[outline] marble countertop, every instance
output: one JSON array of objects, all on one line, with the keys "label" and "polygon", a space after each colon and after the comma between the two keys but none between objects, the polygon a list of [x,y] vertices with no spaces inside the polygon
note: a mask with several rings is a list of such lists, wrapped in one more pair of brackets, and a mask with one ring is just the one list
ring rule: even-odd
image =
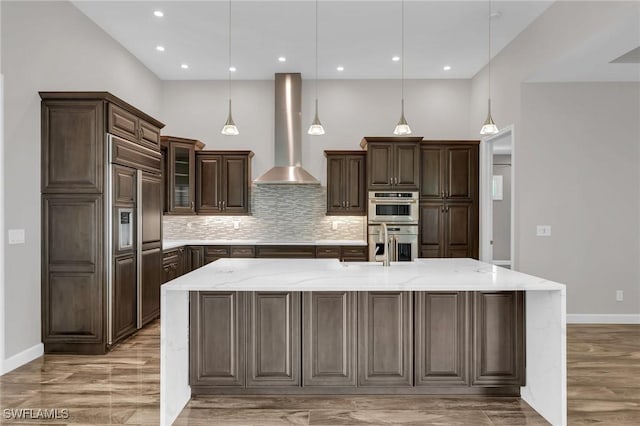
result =
[{"label": "marble countertop", "polygon": [[380,291],[391,290],[414,291],[512,291],[517,290],[532,291],[566,290],[564,285],[540,278],[471,259],[418,259],[413,262],[392,263],[390,267],[383,267],[381,263],[367,262],[340,262],[336,259],[220,259],[162,285],[162,292],[171,291],[307,291]]},{"label": "marble countertop", "polygon": [[364,240],[324,240],[302,241],[288,241],[266,240],[164,240],[162,246],[163,250],[168,250],[177,247],[189,245],[254,245],[293,245],[316,246],[328,245],[351,246],[366,246],[367,242]]}]

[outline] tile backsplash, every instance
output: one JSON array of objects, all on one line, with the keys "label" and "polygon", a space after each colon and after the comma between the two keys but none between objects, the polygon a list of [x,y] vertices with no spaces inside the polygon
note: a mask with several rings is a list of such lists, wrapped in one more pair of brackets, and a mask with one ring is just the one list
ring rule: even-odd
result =
[{"label": "tile backsplash", "polygon": [[[203,239],[240,239],[286,241],[344,240],[366,240],[366,216],[326,216],[326,187],[317,185],[253,185],[251,189],[251,216],[164,216],[163,225],[164,240]],[[332,229],[335,222],[337,229]],[[233,228],[237,222],[238,229]]]}]

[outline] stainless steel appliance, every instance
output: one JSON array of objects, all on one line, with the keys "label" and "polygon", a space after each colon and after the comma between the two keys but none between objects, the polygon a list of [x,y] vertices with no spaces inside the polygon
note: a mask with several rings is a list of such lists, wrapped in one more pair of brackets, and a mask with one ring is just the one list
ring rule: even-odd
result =
[{"label": "stainless steel appliance", "polygon": [[418,206],[419,197],[418,192],[398,192],[370,191],[368,199],[368,224],[384,223],[391,224],[413,224],[417,225],[419,220],[419,204]]},{"label": "stainless steel appliance", "polygon": [[377,255],[383,255],[387,249],[389,252],[389,260],[393,262],[412,261],[417,257],[418,247],[418,225],[396,224],[391,224],[387,225],[388,240],[385,246],[381,224],[369,224],[368,230],[369,261],[375,261]]}]

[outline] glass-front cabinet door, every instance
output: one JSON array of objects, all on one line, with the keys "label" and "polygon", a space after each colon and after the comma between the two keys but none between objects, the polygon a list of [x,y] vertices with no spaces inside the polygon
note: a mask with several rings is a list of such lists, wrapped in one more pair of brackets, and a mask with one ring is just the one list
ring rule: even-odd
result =
[{"label": "glass-front cabinet door", "polygon": [[195,151],[192,144],[171,143],[169,150],[169,177],[170,187],[168,192],[169,198],[168,213],[181,214],[195,214],[195,192],[194,188],[195,180]]}]

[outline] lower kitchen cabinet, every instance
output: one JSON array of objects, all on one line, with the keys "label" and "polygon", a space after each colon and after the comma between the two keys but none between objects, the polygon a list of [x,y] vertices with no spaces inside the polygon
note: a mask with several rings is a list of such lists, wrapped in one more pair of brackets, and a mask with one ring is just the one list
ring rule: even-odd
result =
[{"label": "lower kitchen cabinet", "polygon": [[113,293],[112,301],[113,305],[112,332],[112,338],[114,343],[134,332],[137,326],[137,312],[136,263],[135,254],[126,254],[128,255],[119,256],[114,259],[113,278]]},{"label": "lower kitchen cabinet", "polygon": [[204,264],[208,264],[217,260],[221,258],[228,258],[230,250],[229,246],[204,246]]},{"label": "lower kitchen cabinet", "polygon": [[472,386],[485,386],[524,385],[525,379],[525,339],[524,292],[474,292],[473,297],[473,324],[472,329],[473,337]]},{"label": "lower kitchen cabinet", "polygon": [[244,340],[245,322],[244,299],[245,293],[239,292],[191,292],[190,297],[190,369],[189,374],[191,387],[202,386],[244,387],[245,381],[245,345]]},{"label": "lower kitchen cabinet", "polygon": [[316,258],[316,246],[281,245],[283,246],[256,246],[256,257],[259,258]]},{"label": "lower kitchen cabinet", "polygon": [[375,386],[386,387],[411,386],[413,373],[413,331],[412,292],[390,291],[383,292],[358,292],[358,341],[359,347],[358,386]]},{"label": "lower kitchen cabinet", "polygon": [[162,283],[165,283],[174,279],[180,276],[184,273],[183,270],[184,258],[183,260],[185,248],[183,247],[179,247],[163,251],[163,276]]},{"label": "lower kitchen cabinet", "polygon": [[469,358],[468,319],[468,292],[415,292],[415,386],[469,386],[468,364]]},{"label": "lower kitchen cabinet", "polygon": [[247,387],[267,387],[300,386],[300,292],[251,292],[247,294],[249,298],[247,305],[248,322],[247,357],[247,374],[246,383]]},{"label": "lower kitchen cabinet", "polygon": [[203,266],[204,264],[204,246],[188,246],[185,250],[184,262],[183,266],[184,270],[184,274],[190,272]]},{"label": "lower kitchen cabinet", "polygon": [[158,317],[160,313],[160,287],[162,280],[162,249],[160,246],[148,249],[141,252],[141,262],[142,284],[141,295],[142,299],[140,304],[142,309],[141,315],[142,321],[142,325],[145,325]]},{"label": "lower kitchen cabinet", "polygon": [[356,386],[357,380],[357,327],[357,292],[337,291],[335,292],[303,292],[302,316],[303,328],[302,332],[303,340],[303,386]]}]

